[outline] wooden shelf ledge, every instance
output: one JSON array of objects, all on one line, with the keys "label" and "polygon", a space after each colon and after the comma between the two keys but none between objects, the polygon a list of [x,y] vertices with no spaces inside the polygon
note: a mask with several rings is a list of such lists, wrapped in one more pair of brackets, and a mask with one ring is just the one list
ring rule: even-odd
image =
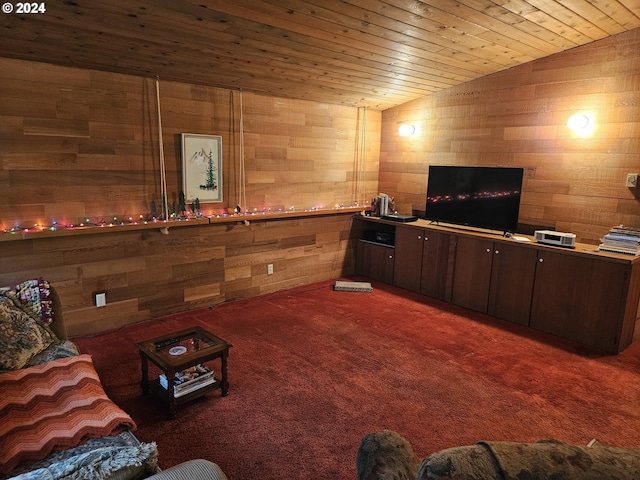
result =
[{"label": "wooden shelf ledge", "polygon": [[238,223],[257,221],[262,221],[324,216],[342,214],[351,214],[361,212],[364,207],[348,207],[335,209],[300,211],[286,211],[269,213],[259,212],[244,214],[214,215],[184,219],[174,219],[167,221],[158,220],[154,221],[123,223],[78,226],[68,227],[46,227],[4,232],[0,233],[0,242],[27,240],[84,235],[106,234],[117,232],[145,230],[158,230],[167,235],[172,228],[181,228],[199,225]]},{"label": "wooden shelf ledge", "polygon": [[244,214],[212,215],[208,217],[211,224],[226,223],[232,223],[271,220],[276,220],[309,217],[314,217],[341,214],[352,214],[362,212],[365,207],[344,207],[344,208],[309,210],[291,210],[275,212],[256,212]]}]

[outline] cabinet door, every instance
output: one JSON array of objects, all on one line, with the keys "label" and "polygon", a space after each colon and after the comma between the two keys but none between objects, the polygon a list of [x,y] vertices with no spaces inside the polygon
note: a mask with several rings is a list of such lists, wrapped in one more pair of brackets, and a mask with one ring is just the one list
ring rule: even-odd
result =
[{"label": "cabinet door", "polygon": [[493,262],[491,269],[491,285],[489,295],[488,313],[493,316],[523,325],[529,325],[530,313],[537,259],[537,250],[516,244],[494,243]]},{"label": "cabinet door", "polygon": [[453,270],[455,262],[455,236],[450,234],[434,231],[425,230],[424,234],[422,258],[422,267],[420,292],[424,295],[446,301],[451,301],[452,286],[453,278]]},{"label": "cabinet door", "polygon": [[393,283],[394,260],[395,249],[391,247],[364,241],[359,241],[357,247],[356,274],[364,276],[374,280],[380,281],[391,284]]},{"label": "cabinet door", "polygon": [[423,240],[424,230],[418,228],[406,226],[396,226],[395,241],[394,284],[399,287],[416,292],[420,292],[422,258]]},{"label": "cabinet door", "polygon": [[487,312],[489,290],[491,278],[491,269],[493,258],[493,241],[487,239],[459,236],[457,242],[452,297],[452,302],[463,307],[482,312]]},{"label": "cabinet door", "polygon": [[531,327],[581,343],[602,351],[617,353],[629,272],[628,265],[600,259],[587,258],[541,250],[538,255],[530,324]]},{"label": "cabinet door", "polygon": [[371,244],[371,263],[370,278],[374,280],[381,281],[389,284],[393,284],[395,248],[383,245]]}]

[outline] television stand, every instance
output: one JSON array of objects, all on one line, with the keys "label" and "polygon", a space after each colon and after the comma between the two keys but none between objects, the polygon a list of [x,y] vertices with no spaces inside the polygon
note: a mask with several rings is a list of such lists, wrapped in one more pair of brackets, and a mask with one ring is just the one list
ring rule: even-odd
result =
[{"label": "television stand", "polygon": [[380,280],[401,288],[556,336],[601,352],[619,353],[629,346],[640,333],[635,331],[636,315],[640,301],[640,257],[597,251],[593,245],[577,244],[575,250],[536,243],[531,236],[519,235],[508,237],[501,232],[485,232],[470,228],[429,224],[426,220],[396,224],[376,218],[355,217],[353,229],[365,231],[374,225],[392,229],[393,246],[373,246],[360,240],[357,245],[356,272],[377,272]]}]

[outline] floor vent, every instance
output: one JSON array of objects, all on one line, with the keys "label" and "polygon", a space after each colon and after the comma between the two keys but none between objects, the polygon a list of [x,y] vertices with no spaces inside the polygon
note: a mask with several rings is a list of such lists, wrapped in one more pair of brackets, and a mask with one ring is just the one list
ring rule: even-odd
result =
[{"label": "floor vent", "polygon": [[337,291],[365,292],[372,292],[373,288],[369,282],[340,281],[336,281],[334,286],[334,290]]}]

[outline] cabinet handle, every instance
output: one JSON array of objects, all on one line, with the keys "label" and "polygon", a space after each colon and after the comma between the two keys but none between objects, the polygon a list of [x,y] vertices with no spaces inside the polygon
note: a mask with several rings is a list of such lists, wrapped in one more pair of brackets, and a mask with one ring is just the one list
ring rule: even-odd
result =
[{"label": "cabinet handle", "polygon": [[429,238],[425,236],[424,239],[424,241],[428,241]]},{"label": "cabinet handle", "polygon": [[389,259],[393,259],[393,255],[389,255]]},{"label": "cabinet handle", "polygon": [[491,251],[490,247],[489,249],[488,247],[486,250],[487,253],[490,253]]},{"label": "cabinet handle", "polygon": [[417,237],[419,240],[423,238],[421,237],[423,236],[419,235]]},{"label": "cabinet handle", "polygon": [[539,263],[543,263],[544,261],[544,259],[543,258],[539,258],[538,261]]},{"label": "cabinet handle", "polygon": [[494,250],[496,251],[493,253],[498,254],[500,253],[499,250]]}]

